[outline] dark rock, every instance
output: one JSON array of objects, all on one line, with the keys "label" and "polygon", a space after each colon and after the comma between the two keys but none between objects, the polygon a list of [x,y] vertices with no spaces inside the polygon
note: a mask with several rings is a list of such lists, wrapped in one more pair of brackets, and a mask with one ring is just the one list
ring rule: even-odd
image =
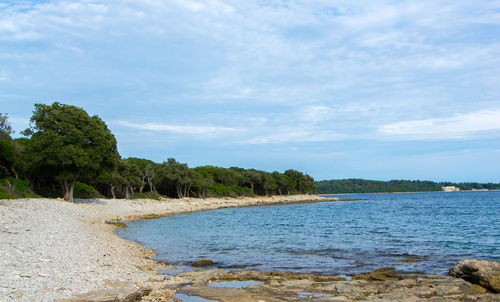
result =
[{"label": "dark rock", "polygon": [[381,268],[376,270],[372,272],[364,273],[353,276],[353,278],[351,279],[357,280],[378,281],[382,281],[399,279],[399,276],[395,269],[396,268],[389,267],[391,268]]},{"label": "dark rock", "polygon": [[486,261],[474,260],[466,259],[459,262],[449,273],[449,275],[454,277],[461,278],[474,284],[477,284],[494,292],[500,293],[500,263],[495,261]]},{"label": "dark rock", "polygon": [[196,261],[191,264],[192,267],[204,267],[213,266],[216,264],[211,260],[207,259],[204,259]]},{"label": "dark rock", "polygon": [[125,228],[128,226],[124,223],[119,221],[106,220],[105,223],[108,224],[114,225],[115,227],[120,228]]},{"label": "dark rock", "polygon": [[409,259],[402,260],[402,262],[409,263],[413,263],[418,261],[417,259],[411,258]]}]

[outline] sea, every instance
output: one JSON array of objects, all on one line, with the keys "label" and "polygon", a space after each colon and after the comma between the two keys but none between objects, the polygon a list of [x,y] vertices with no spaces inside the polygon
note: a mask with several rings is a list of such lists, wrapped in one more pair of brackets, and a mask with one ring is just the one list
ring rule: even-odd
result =
[{"label": "sea", "polygon": [[385,267],[395,267],[399,272],[445,274],[462,259],[480,259],[500,261],[500,191],[465,191],[459,192],[406,193],[346,195],[330,195],[324,197],[339,197],[345,199],[369,199],[365,200],[220,209],[126,223],[128,227],[115,230],[122,237],[139,243],[157,253],[156,259],[171,264],[176,268],[165,270],[165,275],[193,269],[190,265],[194,260],[207,259],[214,261],[217,268],[232,269],[272,270],[343,275],[362,273]]}]

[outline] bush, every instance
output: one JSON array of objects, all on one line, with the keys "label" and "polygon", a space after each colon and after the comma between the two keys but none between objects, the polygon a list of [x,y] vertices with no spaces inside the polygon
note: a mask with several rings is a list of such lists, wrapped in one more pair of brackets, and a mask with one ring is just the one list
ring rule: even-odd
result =
[{"label": "bush", "polygon": [[248,196],[252,195],[251,188],[238,186],[233,189],[238,195],[243,196]]},{"label": "bush", "polygon": [[251,189],[247,187],[243,187],[239,186],[235,187],[223,185],[223,184],[218,183],[206,189],[210,197],[211,196],[217,197],[222,196],[233,197],[244,196],[248,196],[252,195]]},{"label": "bush", "polygon": [[151,192],[139,193],[134,193],[132,196],[133,199],[148,199],[159,200],[161,199],[161,195],[158,192],[154,191],[149,191]]},{"label": "bush", "polygon": [[0,179],[1,199],[24,198],[35,198],[39,196],[32,191],[29,184],[29,181],[27,180],[16,179],[11,177],[6,178],[1,180]]},{"label": "bush", "polygon": [[207,191],[208,192],[210,196],[233,196],[231,187],[218,183],[208,188]]},{"label": "bush", "polygon": [[12,195],[7,191],[2,188],[0,188],[0,199],[12,199],[16,198],[16,197]]},{"label": "bush", "polygon": [[74,197],[77,198],[86,199],[97,198],[101,197],[101,196],[93,186],[87,185],[87,184],[76,181],[75,183],[74,190]]}]

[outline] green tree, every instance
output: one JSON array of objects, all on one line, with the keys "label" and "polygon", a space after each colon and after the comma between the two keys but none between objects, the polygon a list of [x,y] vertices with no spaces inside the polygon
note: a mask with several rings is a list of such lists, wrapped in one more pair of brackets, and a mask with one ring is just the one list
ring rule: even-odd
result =
[{"label": "green tree", "polygon": [[8,121],[8,114],[5,113],[5,114],[0,113],[0,134],[9,136],[12,134],[13,134],[12,128],[9,122]]},{"label": "green tree", "polygon": [[151,191],[155,190],[154,180],[156,176],[157,172],[157,164],[150,160],[139,158],[129,158],[125,160],[137,167],[138,177],[140,178],[139,193],[143,193],[144,188],[147,184],[149,186],[149,190]]},{"label": "green tree", "polygon": [[12,175],[18,180],[18,173],[16,167],[19,163],[19,157],[22,150],[22,145],[21,145],[11,138],[11,134],[13,134],[12,128],[8,120],[8,115],[0,113],[0,176],[6,177]]},{"label": "green tree", "polygon": [[116,168],[119,158],[115,138],[104,122],[97,116],[89,116],[86,111],[81,108],[56,102],[51,105],[35,104],[30,129],[33,133],[27,149],[31,162],[31,168],[35,175],[42,175],[56,179],[61,185],[64,199],[72,202],[74,185],[77,180],[84,177],[96,177],[105,170],[111,171]]},{"label": "green tree", "polygon": [[126,199],[130,199],[134,192],[136,187],[142,185],[139,168],[132,162],[128,160],[121,160],[118,167],[118,171],[122,178],[121,186],[123,184],[122,191]]}]

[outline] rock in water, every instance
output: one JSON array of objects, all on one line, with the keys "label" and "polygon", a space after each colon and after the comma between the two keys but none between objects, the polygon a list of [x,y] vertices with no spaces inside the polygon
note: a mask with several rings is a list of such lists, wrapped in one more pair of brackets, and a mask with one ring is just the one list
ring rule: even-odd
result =
[{"label": "rock in water", "polygon": [[472,283],[480,285],[494,292],[500,293],[500,263],[495,261],[485,261],[465,259],[461,261],[450,271],[449,275],[454,277],[461,278]]},{"label": "rock in water", "polygon": [[201,267],[214,266],[215,264],[212,260],[204,259],[202,260],[195,261],[190,265],[193,267]]}]

